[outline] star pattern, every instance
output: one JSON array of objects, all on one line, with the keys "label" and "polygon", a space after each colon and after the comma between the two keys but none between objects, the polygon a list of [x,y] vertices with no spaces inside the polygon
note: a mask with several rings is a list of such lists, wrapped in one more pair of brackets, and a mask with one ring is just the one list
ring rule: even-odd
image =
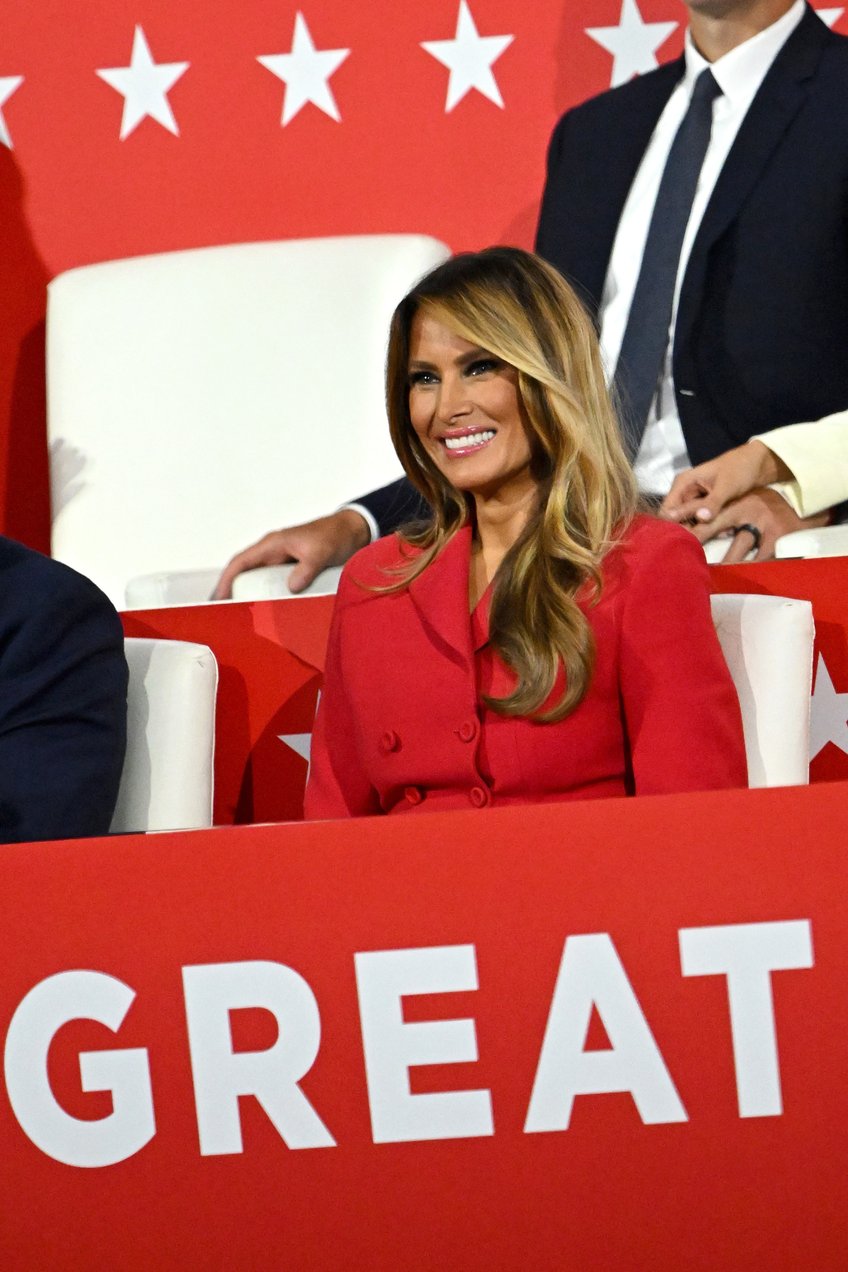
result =
[{"label": "star pattern", "polygon": [[303,14],[297,11],[290,53],[260,56],[256,59],[265,67],[286,84],[281,121],[283,128],[295,117],[306,104],[311,103],[337,122],[342,119],[328,80],[349,55],[350,49],[317,50]]},{"label": "star pattern", "polygon": [[174,135],[179,135],[179,130],[167,97],[168,92],[189,67],[189,62],[155,64],[142,27],[137,25],[135,29],[130,65],[122,68],[97,69],[97,75],[124,97],[124,104],[120,132],[121,141],[129,136],[145,118],[150,117]]},{"label": "star pattern", "polygon": [[455,39],[423,42],[420,47],[450,70],[445,108],[447,114],[472,90],[476,90],[501,108],[505,105],[491,67],[513,41],[514,35],[481,37],[466,0],[460,0]]},{"label": "star pattern", "polygon": [[24,76],[9,76],[0,78],[0,143],[12,150],[12,140],[2,112],[2,107],[8,100],[24,80]]},{"label": "star pattern", "polygon": [[837,693],[821,652],[818,659],[815,684],[811,704],[810,760],[814,759],[829,741],[848,755],[848,693]]},{"label": "star pattern", "polygon": [[635,0],[622,0],[619,23],[616,27],[586,28],[586,34],[613,55],[611,88],[627,82],[634,76],[654,69],[659,65],[656,52],[677,27],[677,22],[644,22]]}]

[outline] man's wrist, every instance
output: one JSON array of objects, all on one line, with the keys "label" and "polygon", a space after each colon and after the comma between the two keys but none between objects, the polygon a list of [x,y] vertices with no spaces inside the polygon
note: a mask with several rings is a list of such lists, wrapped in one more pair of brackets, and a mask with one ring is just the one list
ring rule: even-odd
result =
[{"label": "man's wrist", "polygon": [[794,475],[784,461],[759,438],[752,438],[745,444],[750,447],[756,448],[757,454],[759,484],[766,486],[781,482],[790,482],[794,480]]},{"label": "man's wrist", "polygon": [[355,541],[355,550],[362,548],[379,537],[379,528],[373,516],[361,504],[350,504],[342,506],[335,515],[343,519],[344,524],[350,533],[351,541]]}]

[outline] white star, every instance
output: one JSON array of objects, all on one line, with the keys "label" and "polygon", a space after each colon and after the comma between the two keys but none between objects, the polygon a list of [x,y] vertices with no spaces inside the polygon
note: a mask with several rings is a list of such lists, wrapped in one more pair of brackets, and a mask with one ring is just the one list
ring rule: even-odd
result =
[{"label": "white star", "polygon": [[340,121],[341,117],[328,81],[331,76],[349,55],[350,49],[316,50],[306,20],[298,11],[295,18],[292,47],[290,53],[257,57],[258,61],[286,84],[281,123],[285,127],[307,103],[311,103],[336,121]]},{"label": "white star", "polygon": [[301,733],[292,735],[278,735],[279,739],[309,763],[310,760],[312,733]]},{"label": "white star", "polygon": [[843,8],[828,8],[824,9],[815,9],[818,16],[827,26],[832,28],[846,10]]},{"label": "white star", "polygon": [[659,64],[655,52],[678,26],[677,22],[644,23],[635,0],[622,0],[619,26],[586,29],[586,34],[613,55],[611,88],[629,81],[633,76],[655,69]]},{"label": "white star", "polygon": [[2,107],[25,79],[21,76],[10,76],[8,77],[0,77],[0,142],[12,150],[12,140],[2,112]]},{"label": "white star", "polygon": [[149,115],[174,135],[180,134],[167,97],[168,92],[189,67],[190,63],[155,64],[142,28],[137,25],[135,29],[130,66],[121,68],[98,69],[96,74],[124,97],[124,103],[120,133],[122,141]]},{"label": "white star", "polygon": [[491,67],[514,39],[514,35],[480,37],[466,0],[460,0],[455,38],[451,40],[428,41],[420,44],[424,50],[450,70],[445,109],[446,113],[450,111],[474,88],[502,109],[504,103]]},{"label": "white star", "polygon": [[812,696],[811,709],[810,760],[816,757],[829,741],[848,754],[848,693],[837,693],[825,663],[823,656],[819,654],[814,692]]}]

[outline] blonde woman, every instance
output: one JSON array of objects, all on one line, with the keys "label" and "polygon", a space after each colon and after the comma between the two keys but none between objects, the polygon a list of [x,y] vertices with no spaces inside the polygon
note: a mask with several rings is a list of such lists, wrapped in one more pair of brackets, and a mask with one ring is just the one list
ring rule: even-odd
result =
[{"label": "blonde woman", "polygon": [[393,443],[409,477],[434,511],[430,522],[365,547],[346,566],[336,604],[313,746],[305,815],[320,818],[744,786],[746,771],[739,706],[710,621],[708,574],[700,546],[685,529],[638,513],[636,491],[605,384],[595,332],[574,293],[550,266],[519,249],[496,248],[455,257],[428,274],[397,307],[390,330],[386,396]]}]

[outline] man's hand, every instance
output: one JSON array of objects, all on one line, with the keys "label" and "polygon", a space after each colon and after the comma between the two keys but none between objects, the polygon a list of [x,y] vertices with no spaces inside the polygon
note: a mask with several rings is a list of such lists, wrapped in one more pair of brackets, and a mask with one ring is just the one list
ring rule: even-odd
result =
[{"label": "man's hand", "polygon": [[[757,488],[767,486],[773,482],[791,480],[793,475],[787,466],[762,442],[755,440],[746,443],[677,476],[661,507],[661,513],[676,521],[714,525],[715,519],[723,508]],[[704,536],[698,535],[702,540],[713,537],[714,529]]]},{"label": "man's hand", "polygon": [[[759,488],[727,504],[709,522],[701,521],[691,527],[692,531],[701,542],[732,532],[736,527],[753,526],[760,532],[760,538],[755,560],[760,561],[773,557],[776,540],[781,536],[798,530],[826,525],[829,519],[828,512],[804,519],[799,517],[779,493],[767,488]],[[726,565],[743,561],[755,545],[755,540],[748,530],[741,530],[729,540],[730,546],[723,560]]]},{"label": "man's hand", "polygon": [[229,599],[235,577],[244,571],[259,567],[298,562],[289,579],[289,588],[292,593],[302,592],[324,568],[344,564],[357,550],[369,543],[370,533],[364,518],[352,509],[343,509],[335,513],[301,525],[268,533],[256,543],[234,556],[224,570],[215,588],[212,600]]}]

